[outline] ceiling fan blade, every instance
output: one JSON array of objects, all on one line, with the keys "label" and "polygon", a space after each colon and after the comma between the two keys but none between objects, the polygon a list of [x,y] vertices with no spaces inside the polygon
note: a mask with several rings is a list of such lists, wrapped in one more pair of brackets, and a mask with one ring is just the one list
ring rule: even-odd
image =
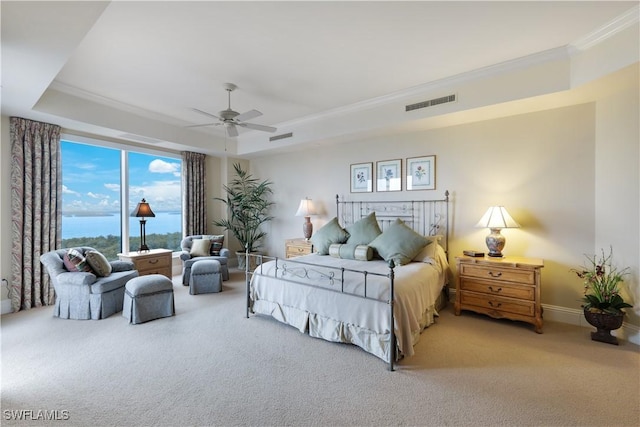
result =
[{"label": "ceiling fan blade", "polygon": [[196,108],[191,108],[191,110],[207,116],[213,118],[220,120],[220,117],[219,117],[215,115]]},{"label": "ceiling fan blade", "polygon": [[240,121],[246,121],[260,116],[263,114],[259,111],[254,109],[241,114],[240,114],[234,118],[235,120]]},{"label": "ceiling fan blade", "polygon": [[248,123],[244,122],[246,123],[240,123],[237,125],[242,126],[250,129],[269,132],[274,132],[278,129],[277,128],[258,124]]},{"label": "ceiling fan blade", "polygon": [[236,137],[239,135],[236,126],[232,123],[225,123],[225,127],[228,135],[230,137]]},{"label": "ceiling fan blade", "polygon": [[216,126],[220,124],[221,123],[204,123],[206,124],[201,124],[191,125],[183,126],[186,128],[192,128],[210,126]]}]

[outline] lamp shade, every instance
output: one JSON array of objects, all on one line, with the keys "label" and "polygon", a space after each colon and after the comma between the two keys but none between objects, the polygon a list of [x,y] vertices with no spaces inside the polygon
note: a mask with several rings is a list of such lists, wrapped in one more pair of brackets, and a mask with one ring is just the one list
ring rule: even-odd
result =
[{"label": "lamp shade", "polygon": [[312,215],[316,215],[316,211],[311,199],[307,198],[305,198],[301,200],[301,201],[295,216],[301,216],[306,217]]},{"label": "lamp shade", "polygon": [[137,205],[135,209],[131,214],[132,217],[155,217],[155,215],[151,209],[149,205],[144,198]]},{"label": "lamp shade", "polygon": [[509,214],[503,206],[491,206],[476,225],[476,227],[481,228],[499,229],[506,228],[519,228],[520,226]]}]

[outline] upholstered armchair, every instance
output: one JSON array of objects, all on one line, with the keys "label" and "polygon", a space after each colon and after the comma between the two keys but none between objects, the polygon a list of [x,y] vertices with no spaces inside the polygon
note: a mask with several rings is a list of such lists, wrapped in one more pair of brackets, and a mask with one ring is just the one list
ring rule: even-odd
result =
[{"label": "upholstered armchair", "polygon": [[[122,310],[126,283],[131,279],[138,276],[138,271],[134,269],[134,264],[126,261],[106,261],[104,276],[98,276],[97,273],[86,271],[70,271],[63,260],[69,249],[59,249],[41,255],[40,260],[46,269],[56,292],[56,299],[54,309],[54,316],[66,319],[90,319],[97,320],[102,319]],[[83,255],[95,250],[90,247],[77,247],[76,250]]]},{"label": "upholstered armchair", "polygon": [[220,262],[220,272],[224,281],[229,280],[228,264],[228,260],[230,252],[228,248],[214,248],[214,254],[219,250],[219,255],[211,255],[211,249],[208,254],[202,253],[198,253],[198,251],[194,250],[194,241],[201,240],[206,240],[206,238],[214,236],[198,235],[192,235],[190,236],[186,236],[181,242],[182,251],[180,257],[183,262],[182,284],[185,286],[189,286],[189,280],[193,264],[201,260],[216,260]]}]

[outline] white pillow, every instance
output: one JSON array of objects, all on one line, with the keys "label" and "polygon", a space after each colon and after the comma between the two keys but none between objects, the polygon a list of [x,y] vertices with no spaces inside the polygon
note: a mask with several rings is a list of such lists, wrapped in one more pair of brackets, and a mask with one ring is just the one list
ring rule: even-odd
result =
[{"label": "white pillow", "polygon": [[190,252],[191,257],[210,256],[211,240],[207,239],[194,239],[192,242],[192,246]]},{"label": "white pillow", "polygon": [[411,261],[417,262],[421,262],[435,264],[436,260],[436,249],[438,245],[439,247],[439,242],[443,236],[441,235],[437,235],[433,236],[424,236],[430,241]]}]

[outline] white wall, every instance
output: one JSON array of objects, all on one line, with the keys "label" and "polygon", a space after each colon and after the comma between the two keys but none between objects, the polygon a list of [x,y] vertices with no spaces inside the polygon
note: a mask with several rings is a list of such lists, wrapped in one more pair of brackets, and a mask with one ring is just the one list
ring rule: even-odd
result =
[{"label": "white wall", "polygon": [[640,133],[637,120],[640,115],[638,96],[639,90],[637,79],[635,88],[614,94],[596,103],[596,159],[595,212],[596,218],[595,241],[593,253],[598,254],[603,247],[607,253],[610,245],[614,252],[613,263],[620,268],[630,266],[630,275],[625,279],[624,297],[637,302],[635,308],[626,310],[630,322],[640,326],[640,197],[640,175],[639,171],[640,143]]}]

